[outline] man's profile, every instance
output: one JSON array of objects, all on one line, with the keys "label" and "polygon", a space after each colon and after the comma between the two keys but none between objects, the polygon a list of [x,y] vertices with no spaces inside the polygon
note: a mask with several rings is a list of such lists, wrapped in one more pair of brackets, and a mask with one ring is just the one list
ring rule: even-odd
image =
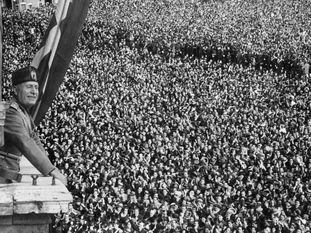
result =
[{"label": "man's profile", "polygon": [[60,180],[63,184],[67,185],[67,179],[50,161],[46,152],[35,130],[35,125],[32,118],[29,114],[29,109],[36,104],[39,95],[37,75],[36,69],[32,67],[25,67],[12,73],[12,81],[14,96],[10,102],[9,107],[6,112],[6,116],[4,130],[4,136],[5,144],[0,150],[0,183],[10,183],[12,180],[19,181],[20,177],[19,170],[20,170],[19,163],[21,156],[24,155],[32,164],[36,168],[45,176],[53,176]]}]

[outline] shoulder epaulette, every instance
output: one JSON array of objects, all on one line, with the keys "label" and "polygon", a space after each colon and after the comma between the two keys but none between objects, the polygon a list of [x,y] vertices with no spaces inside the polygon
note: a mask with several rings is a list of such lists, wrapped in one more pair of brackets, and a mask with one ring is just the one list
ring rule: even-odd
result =
[{"label": "shoulder epaulette", "polygon": [[15,110],[20,111],[20,108],[18,104],[14,101],[13,101],[10,103],[10,107],[14,108]]}]

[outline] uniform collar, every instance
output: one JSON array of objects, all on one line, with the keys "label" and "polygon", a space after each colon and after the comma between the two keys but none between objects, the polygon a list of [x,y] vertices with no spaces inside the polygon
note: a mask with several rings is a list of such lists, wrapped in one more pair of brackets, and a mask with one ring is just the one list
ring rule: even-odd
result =
[{"label": "uniform collar", "polygon": [[12,103],[13,105],[17,105],[23,112],[29,114],[29,109],[28,109],[21,104],[20,101],[19,101],[15,98],[13,98]]}]

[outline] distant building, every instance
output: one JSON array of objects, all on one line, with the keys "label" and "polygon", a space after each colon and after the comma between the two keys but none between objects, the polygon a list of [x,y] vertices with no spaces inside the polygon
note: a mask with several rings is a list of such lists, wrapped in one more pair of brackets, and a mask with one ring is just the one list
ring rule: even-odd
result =
[{"label": "distant building", "polygon": [[12,0],[14,4],[13,7],[14,5],[16,10],[17,8],[20,12],[21,11],[28,9],[39,7],[43,6],[45,4],[45,0]]},{"label": "distant building", "polygon": [[57,0],[3,0],[2,5],[3,7],[15,9],[21,11],[33,8],[41,7],[42,6],[46,4],[44,3],[51,3],[55,4],[59,1]]}]

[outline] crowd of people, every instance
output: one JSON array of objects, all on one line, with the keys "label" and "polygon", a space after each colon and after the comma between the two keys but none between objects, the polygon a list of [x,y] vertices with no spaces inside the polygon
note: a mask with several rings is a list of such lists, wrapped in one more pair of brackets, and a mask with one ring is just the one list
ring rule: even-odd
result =
[{"label": "crowd of people", "polygon": [[225,61],[236,62],[247,65],[252,64],[258,67],[271,68],[278,72],[288,72],[297,71],[301,65],[310,62],[311,45],[310,31],[311,23],[306,20],[309,16],[307,10],[311,3],[307,1],[284,1],[278,0],[271,3],[260,1],[222,1],[214,0],[204,4],[200,1],[183,1],[179,0],[167,1],[134,1],[119,0],[117,4],[109,1],[103,1],[99,4],[93,4],[88,22],[89,26],[87,34],[89,46],[108,44],[115,48],[115,43],[125,38],[128,45],[135,46],[140,49],[147,48],[155,53],[164,54],[171,57],[191,55],[197,57],[204,55],[211,59],[221,59]]},{"label": "crowd of people", "polygon": [[[93,1],[82,36],[64,81],[55,100],[46,117],[38,127],[52,161],[67,175],[69,182],[68,188],[75,198],[67,213],[60,213],[56,218],[54,226],[56,232],[305,232],[311,231],[311,161],[309,157],[311,140],[310,97],[311,81],[297,69],[291,74],[284,69],[275,69],[271,66],[261,66],[254,62],[238,62],[248,54],[259,56],[275,47],[292,59],[289,63],[294,64],[301,55],[298,50],[288,54],[285,43],[293,41],[268,41],[246,52],[243,46],[253,42],[252,37],[236,32],[236,42],[221,40],[227,34],[218,28],[211,35],[212,40],[197,41],[200,37],[175,32],[177,23],[184,30],[190,30],[190,26],[182,21],[177,15],[185,17],[185,10],[196,10],[195,18],[200,16],[200,9],[221,12],[233,4],[237,9],[240,1],[215,1],[172,4],[178,1],[147,1],[143,4],[138,1],[128,5],[126,1],[118,0],[113,3],[106,1]],[[54,6],[47,7],[20,14],[10,11],[4,11],[4,29],[10,33],[4,35],[4,72],[7,78],[4,83],[4,97],[9,99],[10,72],[28,63],[35,52]],[[276,1],[276,6],[265,5],[266,14],[272,13],[277,6],[281,12],[305,11],[299,6]],[[246,18],[240,22],[229,21],[236,30],[250,30],[245,25],[255,26]],[[292,17],[303,30],[308,23],[293,15],[285,15],[286,19]],[[165,44],[164,38],[171,42],[174,34],[179,47]],[[297,38],[299,46],[308,47],[307,39]],[[261,5],[254,2],[252,10],[260,15]],[[183,54],[182,45],[194,45],[193,49]],[[221,15],[216,14],[215,22],[207,25],[218,25]],[[202,25],[198,19],[192,28]],[[150,36],[150,43],[146,43],[145,36]],[[228,41],[232,52],[227,54]],[[222,23],[231,15],[226,13]],[[274,58],[267,56],[267,64]],[[163,29],[154,26],[161,23]],[[148,27],[153,20],[154,27]],[[281,31],[272,31],[277,35]],[[145,11],[149,6],[152,11]],[[167,53],[166,48],[173,49]]]}]

